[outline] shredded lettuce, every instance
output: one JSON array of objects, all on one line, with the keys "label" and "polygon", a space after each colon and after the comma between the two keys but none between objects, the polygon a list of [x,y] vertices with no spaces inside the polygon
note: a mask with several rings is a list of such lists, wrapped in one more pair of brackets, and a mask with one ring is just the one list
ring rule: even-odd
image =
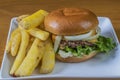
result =
[{"label": "shredded lettuce", "polygon": [[103,36],[99,36],[98,39],[98,40],[95,44],[95,46],[89,47],[91,46],[87,46],[81,47],[83,46],[78,46],[75,48],[73,48],[66,46],[64,50],[66,52],[73,52],[71,53],[75,56],[79,56],[88,55],[91,53],[89,52],[96,51],[103,52],[107,53],[111,50],[115,48],[116,45],[111,38],[107,38]]},{"label": "shredded lettuce", "polygon": [[98,51],[107,53],[111,50],[114,49],[115,45],[116,46],[115,42],[112,42],[114,41],[110,38],[107,38],[103,36],[99,36],[98,38],[98,42],[96,42],[96,46],[97,44],[96,49],[97,51],[98,49]]},{"label": "shredded lettuce", "polygon": [[74,56],[80,56],[87,55],[94,50],[94,48],[89,46],[81,47],[83,46],[78,46],[75,48],[74,49],[67,46],[66,46],[64,50],[64,51],[68,52],[72,52]]}]

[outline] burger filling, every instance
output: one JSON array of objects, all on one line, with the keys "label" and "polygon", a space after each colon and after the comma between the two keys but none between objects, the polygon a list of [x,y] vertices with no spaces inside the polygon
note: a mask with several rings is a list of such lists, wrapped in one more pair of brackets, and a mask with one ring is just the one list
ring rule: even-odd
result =
[{"label": "burger filling", "polygon": [[[89,54],[90,52],[94,50],[95,44],[91,42],[79,40],[80,41],[71,41],[61,40],[60,47],[59,45],[59,50],[65,51],[67,53],[61,54],[64,52],[60,53],[62,52],[57,52],[63,57],[62,55],[68,54],[69,58],[72,54],[72,56],[77,56],[81,57],[81,56]],[[70,55],[70,56],[69,57],[69,55]]]},{"label": "burger filling", "polygon": [[[84,34],[84,36],[81,35],[77,36],[67,36],[67,40],[65,37],[66,37],[65,35],[63,39],[62,36],[57,36],[55,40],[54,48],[55,52],[59,54],[61,57],[65,58],[74,56],[77,57],[81,57],[85,55],[89,55],[90,53],[94,51],[103,52],[107,53],[115,47],[115,43],[113,42],[111,38],[103,37],[105,36],[100,36],[100,30],[95,31],[97,32],[96,35],[92,35],[91,38],[89,34],[92,34],[90,33]],[[76,39],[77,38],[79,39]]]}]

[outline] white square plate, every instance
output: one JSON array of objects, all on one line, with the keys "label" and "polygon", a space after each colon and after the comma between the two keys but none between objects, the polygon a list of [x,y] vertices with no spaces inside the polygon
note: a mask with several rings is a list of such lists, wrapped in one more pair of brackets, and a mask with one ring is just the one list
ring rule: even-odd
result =
[{"label": "white square plate", "polygon": [[[9,74],[10,69],[14,59],[10,54],[6,54],[6,51],[4,54],[2,65],[1,72],[1,76],[4,80],[4,78],[14,79],[18,78],[16,79],[34,78],[54,78],[63,77],[69,78],[71,77],[78,78],[82,77],[80,78],[86,77],[84,78],[93,77],[97,77],[95,78],[100,77],[98,78],[105,77],[120,77],[120,47],[119,42],[116,35],[111,23],[109,19],[110,18],[104,17],[98,17],[99,21],[99,25],[101,29],[101,35],[108,36],[106,37],[110,37],[116,42],[117,46],[115,49],[110,52],[110,55],[100,54],[97,55],[93,58],[87,61],[79,63],[64,63],[56,61],[56,64],[54,69],[52,73],[48,74],[39,74],[39,69],[36,69],[31,76],[23,77],[11,77]],[[11,21],[10,28],[7,41],[8,41],[11,33],[14,29],[18,27],[17,25],[16,18],[13,18]]]}]

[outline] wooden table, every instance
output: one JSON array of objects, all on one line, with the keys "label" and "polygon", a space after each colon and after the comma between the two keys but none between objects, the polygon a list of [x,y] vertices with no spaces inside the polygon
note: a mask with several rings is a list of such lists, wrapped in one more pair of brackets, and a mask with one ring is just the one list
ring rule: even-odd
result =
[{"label": "wooden table", "polygon": [[120,34],[119,36],[120,32],[120,0],[0,0],[0,64],[1,64],[3,56],[5,46],[8,32],[9,28],[9,26],[11,18],[17,16],[25,14],[30,14],[40,9],[43,9],[49,11],[59,8],[66,7],[81,7],[89,9],[94,12],[97,16],[105,16],[110,18],[112,22],[116,32],[119,39],[120,41]]}]

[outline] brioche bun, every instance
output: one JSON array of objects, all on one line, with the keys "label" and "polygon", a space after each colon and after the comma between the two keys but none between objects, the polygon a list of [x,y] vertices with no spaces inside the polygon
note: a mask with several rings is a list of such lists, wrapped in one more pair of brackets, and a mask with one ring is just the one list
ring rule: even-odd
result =
[{"label": "brioche bun", "polygon": [[58,54],[56,54],[56,59],[62,62],[71,63],[73,63],[82,62],[92,58],[93,57],[99,52],[96,51],[92,51],[89,55],[85,55],[81,57],[73,57],[63,58]]},{"label": "brioche bun", "polygon": [[73,35],[82,34],[88,32],[93,29],[97,27],[98,25],[98,20],[96,15],[92,12],[87,9],[79,8],[64,8],[56,10],[55,10],[48,14],[45,18],[44,25],[45,25],[45,29],[50,32],[57,35]]},{"label": "brioche bun", "polygon": [[[79,8],[61,8],[63,9],[58,9],[53,11],[46,16],[44,21],[45,29],[46,30],[52,33],[53,33],[52,38],[53,42],[55,42],[55,37],[59,35],[62,36],[71,36],[84,34],[90,32],[91,30],[95,30],[95,32],[91,35],[95,35],[96,33],[96,29],[98,25],[98,21],[97,17],[94,13],[87,9]],[[89,55],[85,55],[81,57],[74,57],[76,56],[64,58],[62,57],[58,54],[56,54],[56,59],[60,60],[58,61],[67,62],[81,62],[89,59],[96,55],[97,51],[95,51],[91,52]]]}]

